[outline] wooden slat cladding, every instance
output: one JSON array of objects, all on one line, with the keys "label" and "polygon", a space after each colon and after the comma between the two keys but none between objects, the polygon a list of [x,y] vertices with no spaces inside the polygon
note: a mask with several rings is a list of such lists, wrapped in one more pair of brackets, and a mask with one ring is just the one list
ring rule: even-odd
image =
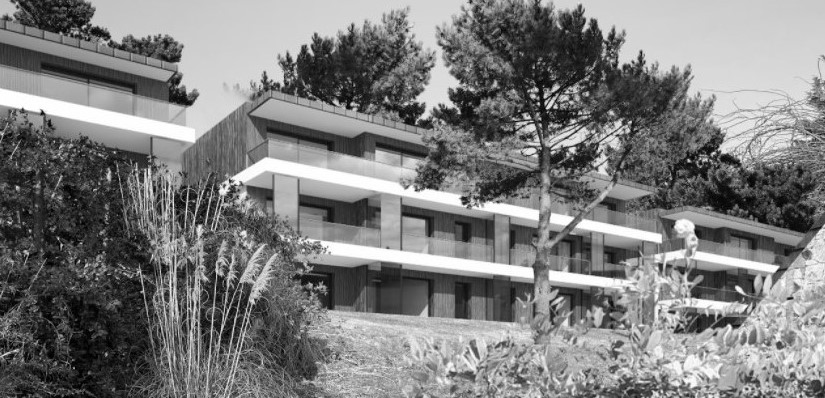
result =
[{"label": "wooden slat cladding", "polygon": [[456,222],[466,223],[470,225],[470,242],[476,244],[493,245],[493,239],[492,234],[488,235],[487,220],[460,215],[418,208],[404,205],[402,208],[402,214],[428,218],[431,220],[434,238],[448,240],[456,240],[454,234],[454,226]]},{"label": "wooden slat cladding", "polygon": [[194,182],[203,179],[212,173],[219,179],[230,177],[245,169],[247,165],[247,151],[255,147],[248,145],[248,136],[256,134],[254,126],[247,115],[251,108],[251,104],[247,103],[238,108],[197,139],[196,143],[189,147],[182,156],[182,169],[186,173],[188,182]]},{"label": "wooden slat cladding", "polygon": [[168,86],[166,82],[152,79],[116,70],[106,68],[44,53],[0,43],[0,64],[38,73],[42,73],[42,66],[46,65],[102,79],[134,86],[137,95],[164,101],[168,101],[169,95]]}]

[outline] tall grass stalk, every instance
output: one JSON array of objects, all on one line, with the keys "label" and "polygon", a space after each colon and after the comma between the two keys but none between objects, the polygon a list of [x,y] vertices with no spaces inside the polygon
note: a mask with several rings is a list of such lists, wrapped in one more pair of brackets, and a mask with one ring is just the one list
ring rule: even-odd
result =
[{"label": "tall grass stalk", "polygon": [[[267,290],[275,268],[280,264],[276,255],[267,258],[267,248],[260,244],[251,256],[251,243],[243,236],[230,236],[232,231],[220,231],[222,212],[226,205],[225,186],[219,191],[204,189],[180,189],[175,178],[168,174],[146,169],[133,172],[126,182],[126,206],[132,228],[147,237],[152,248],[152,275],[141,275],[155,369],[152,382],[144,384],[142,394],[156,396],[223,397],[237,396],[236,383],[243,358],[251,353],[249,333],[255,305]],[[207,236],[224,236],[215,256],[209,256]]]}]

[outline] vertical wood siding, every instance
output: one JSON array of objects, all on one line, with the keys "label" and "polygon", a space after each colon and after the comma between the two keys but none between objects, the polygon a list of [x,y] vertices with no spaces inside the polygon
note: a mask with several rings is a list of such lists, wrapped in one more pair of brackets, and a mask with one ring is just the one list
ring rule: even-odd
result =
[{"label": "vertical wood siding", "polygon": [[249,136],[257,135],[255,128],[247,115],[251,108],[251,104],[247,103],[238,108],[205,133],[191,146],[185,151],[182,157],[182,169],[186,173],[187,181],[192,183],[202,179],[213,173],[219,179],[233,176],[247,167],[247,152],[255,146],[249,144]]}]

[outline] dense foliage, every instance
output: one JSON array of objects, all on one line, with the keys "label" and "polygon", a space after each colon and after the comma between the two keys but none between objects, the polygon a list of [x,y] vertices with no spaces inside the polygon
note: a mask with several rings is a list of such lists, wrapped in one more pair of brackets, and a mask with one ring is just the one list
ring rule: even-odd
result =
[{"label": "dense foliage", "polygon": [[[646,184],[657,188],[656,194],[638,200],[631,205],[638,209],[669,209],[682,206],[695,206],[798,231],[806,232],[822,206],[812,196],[818,187],[813,172],[801,164],[793,162],[778,163],[742,162],[736,155],[722,151],[725,135],[712,119],[714,100],[697,96],[690,99],[673,112],[659,128],[664,137],[660,140],[648,140],[644,144],[648,150],[631,153],[626,162],[631,165],[625,173],[627,179]],[[615,151],[611,156],[620,156]]]},{"label": "dense foliage", "polygon": [[411,31],[412,27],[408,17],[410,9],[400,9],[384,14],[379,25],[366,20],[360,28],[353,24],[335,37],[322,37],[316,33],[309,44],[304,44],[294,58],[289,52],[278,56],[278,62],[283,72],[283,82],[274,82],[264,71],[260,82],[252,83],[253,95],[259,95],[271,89],[279,89],[288,93],[365,113],[378,114],[414,125],[425,111],[425,104],[416,101],[428,82],[431,70],[434,66],[434,52],[424,48]]},{"label": "dense foliage", "polygon": [[[708,397],[824,396],[825,390],[825,346],[822,342],[825,332],[825,288],[814,283],[801,290],[804,279],[785,278],[774,285],[770,276],[764,279],[757,277],[751,295],[736,287],[743,299],[726,310],[751,312],[749,319],[740,327],[709,328],[698,334],[681,333],[692,321],[683,304],[690,299],[690,290],[701,281],[701,277],[691,278],[692,257],[699,245],[691,222],[681,219],[675,228],[685,243],[688,266],[682,271],[648,262],[637,267],[627,266],[627,283],[618,303],[627,309],[622,313],[609,314],[622,323],[627,331],[627,337],[613,341],[608,355],[609,373],[600,375],[587,370],[570,372],[548,346],[516,344],[510,339],[488,344],[481,341],[473,341],[457,349],[429,342],[412,342],[411,362],[419,368],[411,374],[413,382],[406,390],[408,396],[430,396],[434,380],[438,385],[449,386],[451,396],[497,397],[502,396],[534,397],[553,396],[597,397]],[[574,345],[590,325],[601,323],[601,312],[597,308],[573,328],[551,325],[548,330],[559,339]]]},{"label": "dense foliage", "polygon": [[[22,24],[39,28],[48,31],[82,39],[95,41],[102,40],[109,40],[111,36],[107,29],[96,25],[92,25],[91,20],[95,13],[95,9],[90,2],[83,0],[10,0],[16,9],[13,15],[13,19]],[[7,14],[4,18],[11,19]]]},{"label": "dense foliage", "polygon": [[[183,44],[168,35],[157,35],[138,38],[130,34],[124,37],[119,43],[111,39],[110,32],[106,28],[90,24],[95,12],[95,8],[89,1],[81,0],[10,0],[15,6],[17,10],[12,16],[3,15],[4,19],[11,20],[29,26],[86,40],[106,42],[111,47],[170,62],[180,62]],[[192,105],[199,95],[197,89],[187,92],[186,86],[181,84],[183,74],[177,71],[168,82],[170,102],[187,106]]]},{"label": "dense foliage", "polygon": [[2,286],[0,290],[0,310],[5,322],[9,322],[0,338],[2,352],[15,352],[0,361],[2,385],[19,394],[48,395],[76,388],[99,394],[123,387],[134,372],[133,366],[146,350],[139,284],[136,271],[149,259],[142,240],[125,235],[118,181],[129,163],[115,152],[86,139],[64,140],[53,136],[54,129],[49,122],[42,127],[25,112],[13,111],[1,119],[2,131],[0,142],[0,255],[2,259]]},{"label": "dense foliage", "polygon": [[[203,258],[215,265],[223,242],[231,247],[232,258],[248,259],[259,245],[266,245],[269,254],[278,254],[278,267],[263,281],[265,294],[248,317],[247,336],[235,369],[255,370],[257,376],[230,380],[270,381],[268,389],[279,388],[282,396],[296,395],[302,379],[314,377],[318,351],[307,335],[307,328],[321,313],[315,298],[307,294],[297,278],[309,268],[292,260],[307,260],[322,248],[299,238],[287,225],[264,213],[235,186],[222,186],[211,179],[193,187],[179,187],[166,172],[163,179],[137,178],[131,163],[117,152],[83,138],[72,140],[57,138],[49,121],[42,114],[34,124],[25,111],[14,111],[1,120],[0,151],[0,395],[51,396],[111,396],[162,394],[162,378],[170,373],[156,366],[155,314],[164,309],[152,299],[161,286],[149,277],[170,267],[160,254],[178,244],[198,242]],[[160,206],[135,209],[134,203],[146,189],[167,180],[165,195],[170,208],[187,215],[172,221],[190,223],[172,228],[182,235],[167,234],[163,240],[140,227],[140,216],[162,220]],[[210,218],[203,198],[219,198],[220,221]],[[189,262],[181,262],[179,278],[196,271]],[[206,327],[198,329],[193,342],[208,337],[213,333]],[[233,325],[225,330],[232,333],[237,312],[226,313]],[[189,322],[167,326],[174,330],[184,329]],[[238,383],[232,393],[255,384]],[[183,231],[200,230],[196,240]],[[186,286],[184,282],[174,290],[183,296]]]}]

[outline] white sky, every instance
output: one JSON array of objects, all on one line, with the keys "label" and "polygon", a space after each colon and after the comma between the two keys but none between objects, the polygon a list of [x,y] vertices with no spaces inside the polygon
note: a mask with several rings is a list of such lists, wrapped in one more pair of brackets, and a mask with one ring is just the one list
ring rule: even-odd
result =
[{"label": "white sky", "polygon": [[[140,36],[167,32],[186,45],[180,67],[187,87],[199,89],[201,97],[188,113],[189,123],[200,133],[214,124],[240,104],[241,99],[224,90],[224,84],[245,86],[265,69],[274,77],[281,77],[275,56],[288,50],[294,53],[316,32],[331,36],[352,22],[359,24],[365,19],[378,20],[384,11],[409,5],[416,35],[428,47],[436,50],[435,27],[449,21],[464,1],[456,0],[350,0],[344,1],[256,0],[217,1],[213,0],[91,0],[98,10],[92,22],[108,28],[117,40],[129,32]],[[724,94],[736,90],[783,90],[800,97],[808,88],[807,82],[817,71],[817,57],[825,52],[825,25],[820,21],[825,12],[825,2],[813,0],[788,2],[755,0],[683,1],[599,0],[584,2],[587,16],[597,18],[604,31],[613,25],[628,32],[622,58],[629,59],[642,49],[650,61],[659,61],[663,67],[692,65],[694,74],[693,90],[717,95],[717,113],[724,114],[735,109],[734,103],[744,107],[767,101],[766,97],[751,93]],[[429,87],[420,97],[430,107],[440,102],[447,102],[447,88],[456,84],[442,63],[440,52]],[[9,2],[0,2],[0,13],[13,12],[13,6]],[[575,1],[555,1],[560,8],[575,7]]]}]

